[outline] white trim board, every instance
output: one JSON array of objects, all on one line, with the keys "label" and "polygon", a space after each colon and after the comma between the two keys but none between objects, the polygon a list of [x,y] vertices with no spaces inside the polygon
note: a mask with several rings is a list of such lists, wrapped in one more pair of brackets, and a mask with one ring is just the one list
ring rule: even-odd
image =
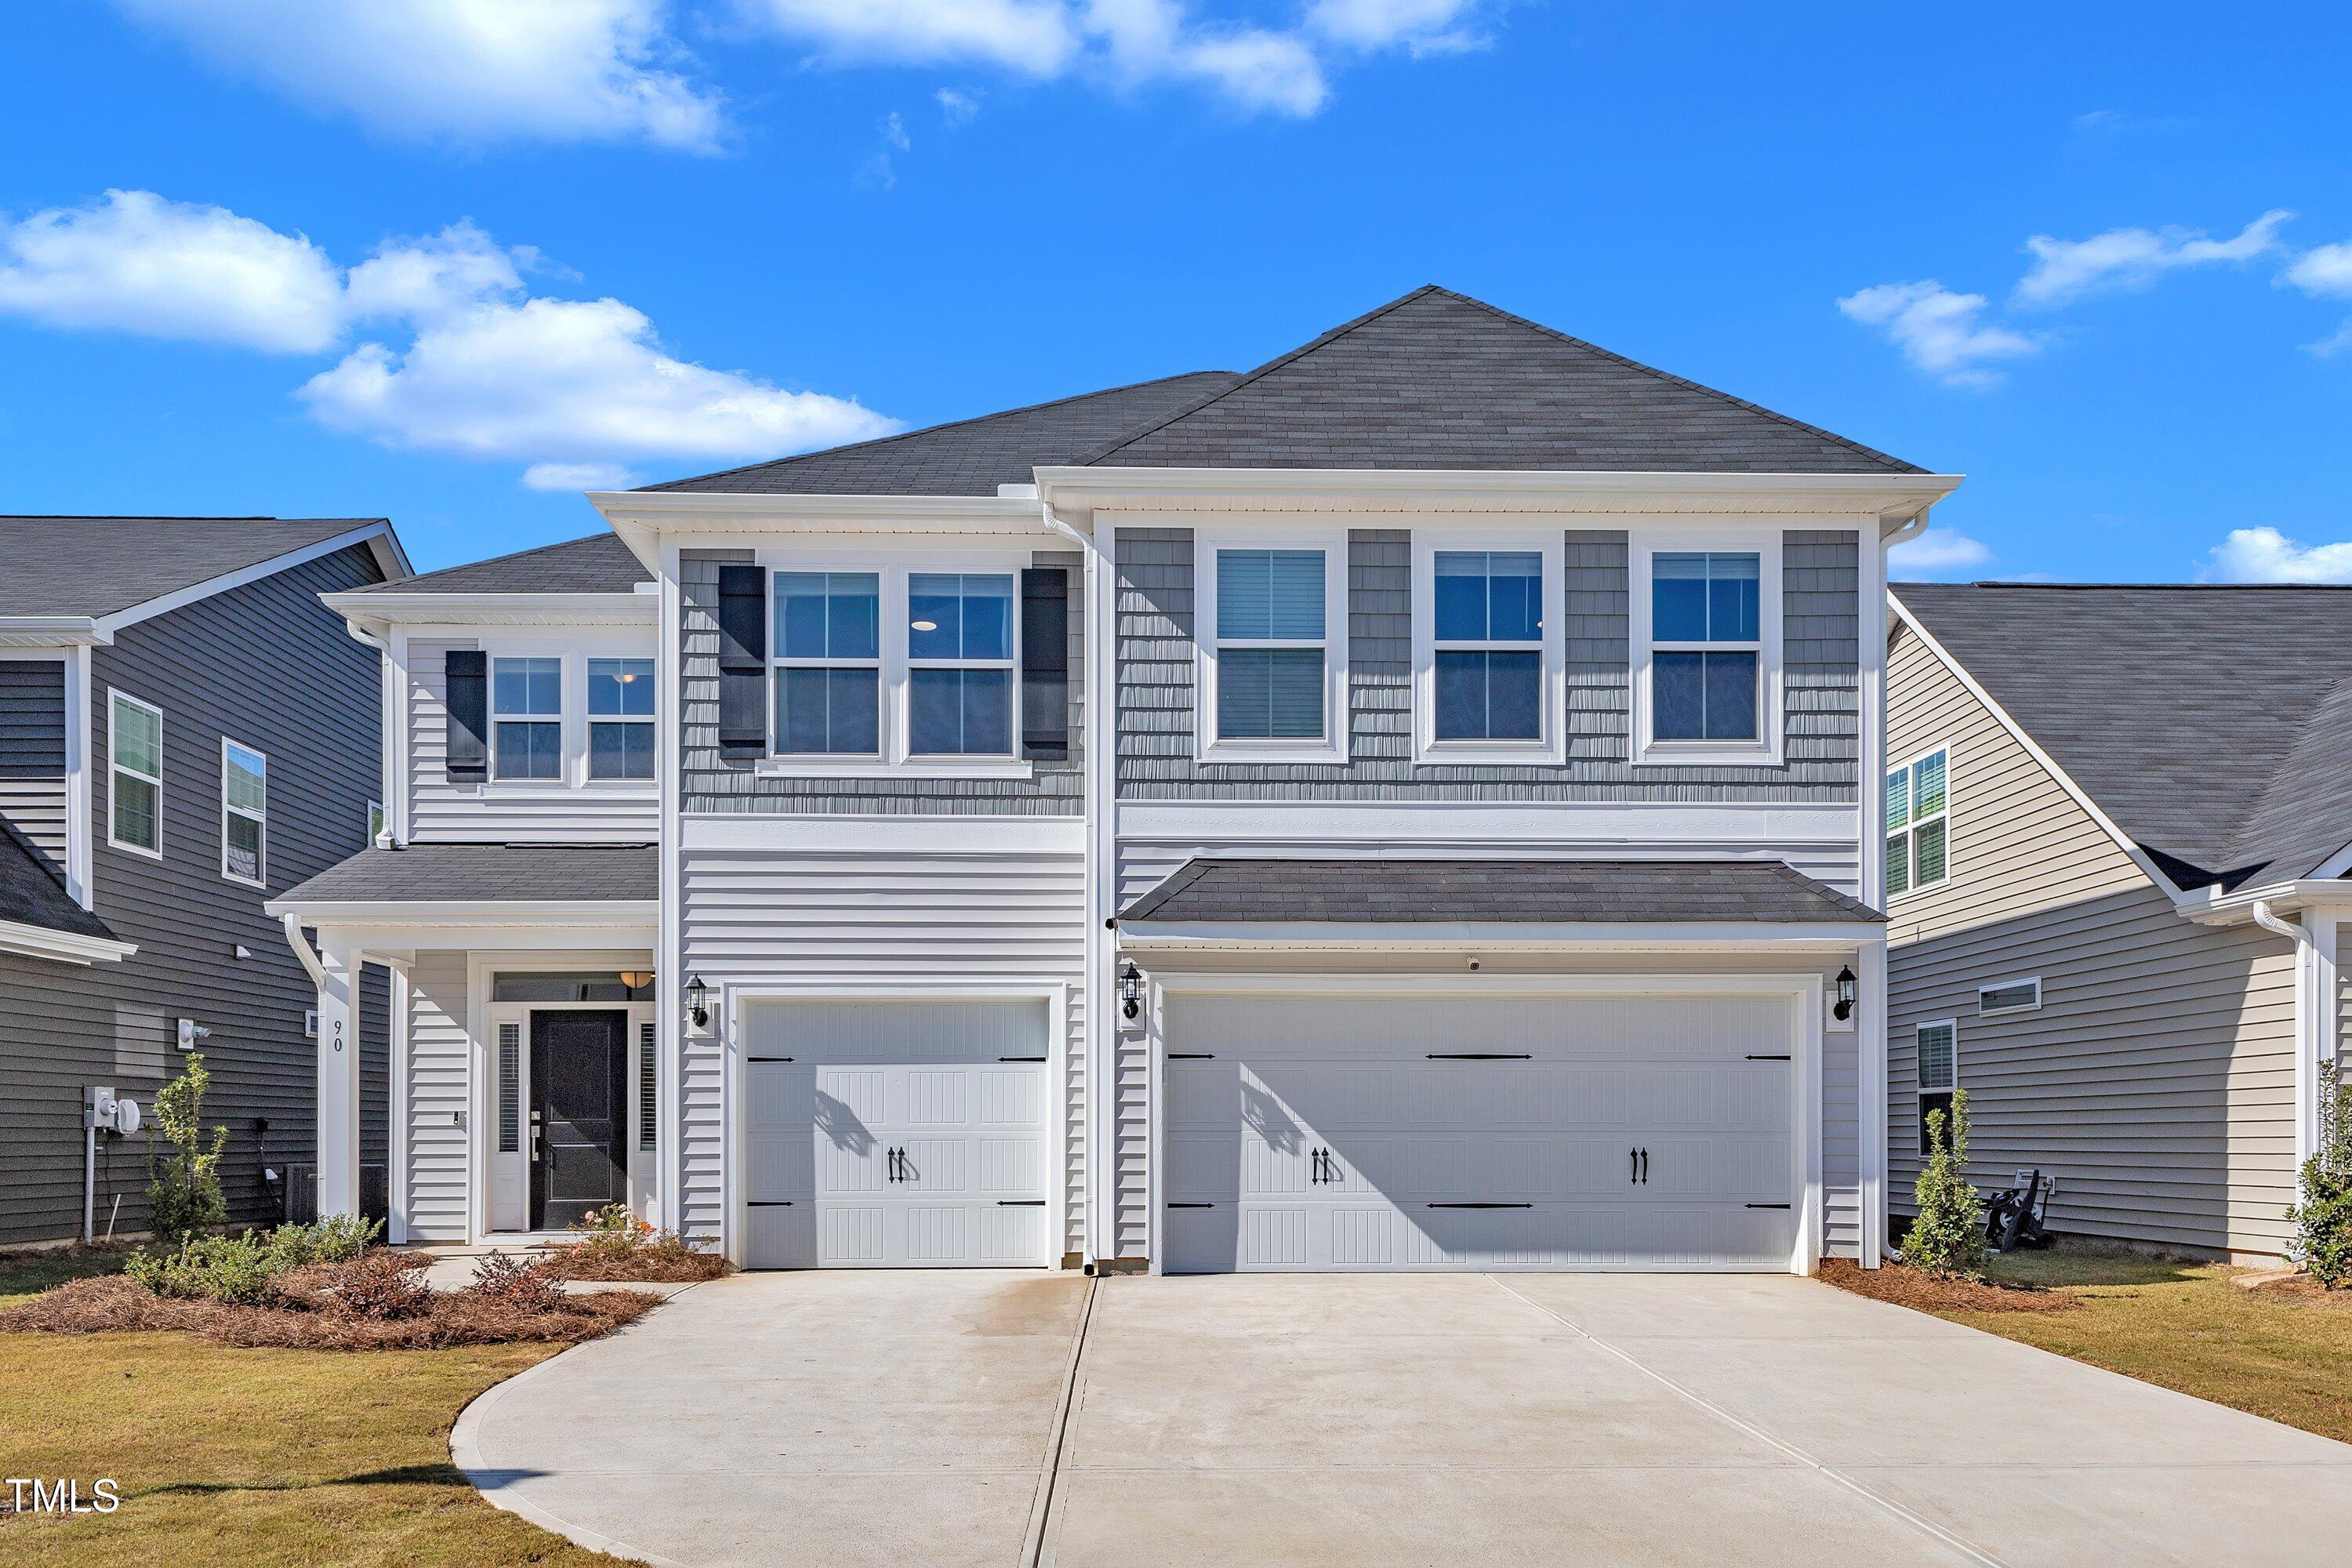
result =
[{"label": "white trim board", "polygon": [[138,952],[137,944],[80,935],[18,921],[0,921],[0,952],[85,965],[100,962],[119,962]]},{"label": "white trim board", "polygon": [[810,815],[711,813],[678,816],[677,840],[684,850],[772,850],[782,852],[832,851],[1030,855],[1086,853],[1087,826],[1080,816],[930,816],[835,814]]},{"label": "white trim board", "polygon": [[1747,922],[1202,922],[1143,921],[1118,924],[1121,946],[1136,950],[1215,949],[1249,952],[1280,948],[1387,951],[1538,949],[1568,952],[1837,952],[1882,939],[1884,927],[1876,921]]},{"label": "white trim board", "polygon": [[1238,801],[1127,802],[1118,805],[1117,832],[1121,840],[1197,841],[1328,839],[1337,847],[1356,839],[1376,844],[1409,838],[1516,841],[1534,846],[1608,847],[1611,843],[1686,842],[1698,847],[1744,842],[1763,848],[1793,844],[1854,845],[1861,843],[1862,807],[1858,805],[1550,803],[1507,804],[1470,801],[1408,803]]}]

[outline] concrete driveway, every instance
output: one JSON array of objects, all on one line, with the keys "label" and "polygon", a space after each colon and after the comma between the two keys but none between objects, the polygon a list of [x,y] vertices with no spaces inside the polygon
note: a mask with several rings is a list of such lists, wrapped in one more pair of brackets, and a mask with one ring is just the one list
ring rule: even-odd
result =
[{"label": "concrete driveway", "polygon": [[1094,1288],[1067,1275],[940,1273],[744,1275],[692,1289],[618,1336],[573,1350],[488,1393],[460,1418],[452,1449],[491,1500],[593,1546],[675,1564],[993,1565],[1276,1564],[2338,1564],[2352,1500],[2352,1448],[1805,1280],[1757,1277],[1514,1276],[1110,1279]]}]

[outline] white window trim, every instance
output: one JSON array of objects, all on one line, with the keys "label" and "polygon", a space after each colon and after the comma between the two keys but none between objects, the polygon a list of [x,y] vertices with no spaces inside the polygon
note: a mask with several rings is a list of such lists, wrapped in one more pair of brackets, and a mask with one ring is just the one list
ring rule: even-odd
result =
[{"label": "white window trim", "polygon": [[[571,749],[568,717],[575,710],[572,702],[570,661],[561,654],[544,651],[489,651],[488,656],[489,691],[489,782],[511,786],[545,788],[572,783],[572,770],[568,764]],[[523,712],[509,715],[501,710],[498,704],[499,666],[503,662],[526,660],[557,662],[559,707],[554,714]],[[559,735],[558,773],[551,777],[504,775],[499,766],[499,731],[507,722],[531,724],[555,724]]]},{"label": "white window trim", "polygon": [[[1485,531],[1454,535],[1431,528],[1414,529],[1412,581],[1414,762],[1422,765],[1564,764],[1565,589],[1565,539],[1559,528]],[[1533,645],[1540,653],[1539,731],[1536,740],[1436,740],[1434,664],[1437,649],[1434,630],[1435,555],[1440,552],[1507,552],[1538,553],[1542,563],[1541,637],[1538,644],[1489,642],[1474,646],[1524,652]]]},{"label": "white window trim", "polygon": [[[1349,760],[1349,551],[1347,529],[1234,525],[1196,528],[1194,538],[1195,756],[1203,763],[1347,763]],[[1318,741],[1286,739],[1218,739],[1216,552],[1220,549],[1320,550],[1325,557],[1324,674],[1324,736]],[[1234,646],[1314,647],[1311,639],[1283,639],[1268,645],[1241,639]]]},{"label": "white window trim", "polygon": [[[268,755],[258,749],[223,734],[220,745],[221,834],[220,873],[225,880],[266,890],[268,864]],[[262,760],[264,807],[258,814],[231,805],[228,796],[229,752],[232,747]],[[255,820],[260,830],[259,877],[245,878],[229,869],[228,822],[232,815]]]},{"label": "white window trim", "polygon": [[[119,689],[108,689],[108,777],[107,831],[109,847],[160,861],[163,858],[163,780],[165,729],[163,711],[158,707]],[[156,844],[152,848],[116,837],[117,773],[125,772],[155,786]],[[115,721],[115,703],[128,703],[154,715],[157,731],[157,772],[152,780],[117,762],[116,753],[119,727]]]},{"label": "white window trim", "polygon": [[[1906,839],[1906,888],[1900,893],[1886,896],[1887,907],[1918,894],[1947,886],[1952,880],[1956,845],[1952,826],[1956,779],[1949,742],[1943,742],[1917,753],[1908,761],[1887,767],[1886,773],[1904,772],[1908,775],[1922,762],[1941,752],[1946,756],[1944,807],[1927,821],[1941,819],[1945,824],[1945,855],[1943,874],[1932,882],[1921,883],[1916,879],[1916,855],[1911,841],[1921,821],[1910,805],[1906,805],[1906,825],[1900,831]],[[1895,830],[1885,832],[1882,838],[1893,838]],[[1880,784],[1883,812],[1885,778]]]},{"label": "white window trim", "polygon": [[[1635,529],[1629,551],[1629,652],[1633,662],[1632,700],[1633,766],[1781,766],[1785,759],[1785,715],[1781,582],[1782,529],[1777,526],[1761,529]],[[1654,736],[1654,705],[1652,695],[1654,559],[1660,553],[1705,552],[1755,553],[1759,559],[1759,739],[1753,742],[1660,741]],[[1736,651],[1747,645],[1710,645]]]},{"label": "white window trim", "polygon": [[372,847],[375,846],[378,837],[389,826],[383,803],[373,800],[366,802],[366,847]]},{"label": "white window trim", "polygon": [[[1959,1089],[1959,1033],[1958,1018],[1922,1020],[1914,1026],[1913,1074],[1915,1093],[1915,1112],[1912,1120],[1915,1149],[1924,1142],[1924,1100],[1930,1095],[1956,1095]],[[1931,1089],[1924,1085],[1919,1069],[1918,1031],[1936,1028],[1949,1029],[1951,1038],[1952,1076],[1949,1086]],[[1928,1155],[1922,1147],[1916,1156],[1924,1161]]]},{"label": "white window trim", "polygon": [[[1009,576],[1007,657],[998,659],[916,658],[911,651],[911,575],[934,574],[935,568],[925,567],[908,572],[899,578],[902,592],[899,640],[907,680],[905,699],[901,705],[908,760],[917,766],[984,764],[1018,762],[1021,742],[1020,636],[1023,604],[1018,569],[1008,572],[987,569],[953,574]],[[911,673],[917,669],[1002,669],[1008,672],[1008,751],[1002,752],[914,752],[911,744]]]},{"label": "white window trim", "polygon": [[[2040,1011],[2045,1003],[2042,978],[2038,976],[2020,976],[1981,984],[1977,987],[1978,1000],[1978,1016],[1981,1017],[1997,1017]],[[2032,1003],[1989,1008],[1985,1005],[1985,997],[1991,992],[2030,984],[2034,990]]]},{"label": "white window trim", "polygon": [[[768,752],[754,766],[759,777],[834,779],[886,777],[1025,780],[1034,776],[1034,763],[1021,756],[1021,572],[1032,565],[1033,549],[910,548],[894,542],[878,541],[856,549],[764,549],[759,554],[770,658],[762,707]],[[1011,575],[1013,579],[1012,641],[1011,753],[971,755],[911,753],[907,626],[909,575],[936,573]],[[880,575],[880,641],[878,660],[824,658],[786,659],[778,649],[774,604],[775,576],[780,572],[869,573]],[[878,667],[880,753],[787,753],[775,751],[776,671],[788,667],[842,668]],[[924,660],[925,665],[967,662]],[[968,661],[980,668],[993,661]]]},{"label": "white window trim", "polygon": [[[655,659],[656,689],[655,722],[657,726],[667,715],[658,684],[661,671],[656,650],[647,646],[582,646],[577,634],[554,633],[544,636],[502,637],[463,645],[485,653],[490,679],[491,776],[482,781],[454,785],[467,795],[522,800],[554,801],[583,793],[656,795],[659,779],[593,779],[589,777],[589,732],[586,710],[587,661],[592,658]],[[562,767],[554,778],[500,778],[495,774],[496,748],[495,667],[501,658],[557,658],[562,665]],[[550,721],[546,719],[519,718],[518,721]]]},{"label": "white window trim", "polygon": [[[581,783],[592,786],[633,785],[644,788],[657,784],[659,769],[657,761],[654,773],[641,778],[619,777],[599,778],[593,772],[593,727],[598,724],[635,724],[653,731],[657,750],[660,715],[658,662],[655,654],[621,654],[596,652],[580,655],[582,713]],[[589,691],[590,666],[600,661],[611,662],[632,661],[645,664],[655,690],[655,712],[649,715],[598,714],[593,711]]]}]

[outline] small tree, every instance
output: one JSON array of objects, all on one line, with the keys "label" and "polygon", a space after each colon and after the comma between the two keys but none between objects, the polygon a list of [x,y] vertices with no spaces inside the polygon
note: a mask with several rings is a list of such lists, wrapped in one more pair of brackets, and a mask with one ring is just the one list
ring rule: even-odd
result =
[{"label": "small tree", "polygon": [[[202,1054],[189,1056],[183,1074],[160,1089],[152,1105],[158,1137],[152,1138],[148,1148],[152,1230],[159,1242],[178,1244],[226,1223],[228,1215],[217,1172],[229,1132],[226,1126],[215,1126],[207,1151],[202,1120],[203,1101],[208,1084],[208,1073]],[[159,1145],[166,1150],[159,1160]]]},{"label": "small tree", "polygon": [[2292,1256],[2324,1287],[2332,1289],[2352,1284],[2352,1086],[2342,1082],[2336,1059],[2320,1064],[2323,1081],[2336,1085],[2334,1092],[2321,1096],[2319,1137],[2314,1152],[2301,1166],[2298,1184],[2299,1202],[2287,1211],[2287,1217],[2296,1226]]},{"label": "small tree", "polygon": [[1981,1279],[1985,1254],[1985,1215],[1979,1193],[1965,1176],[1969,1130],[1966,1090],[1958,1090],[1953,1097],[1949,1118],[1941,1110],[1929,1112],[1928,1126],[1931,1152],[1914,1188],[1918,1212],[1901,1249],[1906,1262],[1940,1277]]}]

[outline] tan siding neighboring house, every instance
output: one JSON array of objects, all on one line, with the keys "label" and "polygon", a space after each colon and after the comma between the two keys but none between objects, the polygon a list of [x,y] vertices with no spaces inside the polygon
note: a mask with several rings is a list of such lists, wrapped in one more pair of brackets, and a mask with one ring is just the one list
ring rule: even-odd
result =
[{"label": "tan siding neighboring house", "polygon": [[[1889,1176],[1892,1211],[1906,1215],[1919,1164],[1915,1038],[1921,1022],[1956,1020],[1959,1086],[1969,1092],[1974,1127],[1971,1173],[1980,1187],[2004,1186],[2018,1169],[2038,1165],[2061,1182],[2051,1221],[2058,1230],[2270,1254],[2283,1247],[2294,1181],[2294,956],[2286,941],[2252,928],[2192,925],[2094,818],[1918,637],[1903,628],[1890,645],[1889,760],[1898,766],[1939,746],[1949,747],[1949,879],[1893,900],[1890,912]],[[1978,986],[2039,976],[2044,1000],[2038,1010],[1979,1017]]]}]

